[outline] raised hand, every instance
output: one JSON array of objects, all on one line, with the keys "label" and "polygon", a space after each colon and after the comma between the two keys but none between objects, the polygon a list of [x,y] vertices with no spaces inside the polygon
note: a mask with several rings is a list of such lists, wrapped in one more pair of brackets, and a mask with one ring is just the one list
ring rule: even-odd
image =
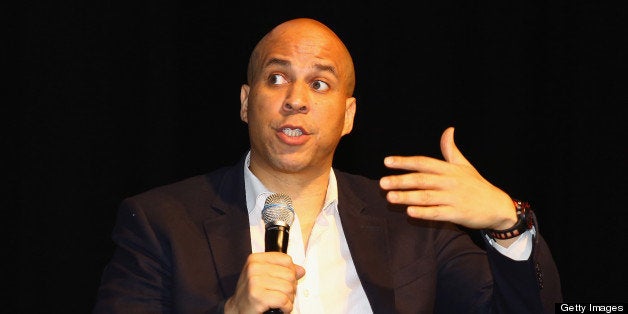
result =
[{"label": "raised hand", "polygon": [[440,144],[444,160],[423,156],[389,156],[385,158],[384,162],[387,167],[394,169],[408,170],[405,174],[385,176],[380,181],[380,186],[387,191],[387,200],[392,203],[408,205],[407,214],[411,217],[430,220],[448,221],[474,229],[506,229],[514,225],[517,219],[512,200],[506,193],[483,178],[480,174],[462,154],[455,144],[454,139],[454,127],[449,127],[442,134]]}]

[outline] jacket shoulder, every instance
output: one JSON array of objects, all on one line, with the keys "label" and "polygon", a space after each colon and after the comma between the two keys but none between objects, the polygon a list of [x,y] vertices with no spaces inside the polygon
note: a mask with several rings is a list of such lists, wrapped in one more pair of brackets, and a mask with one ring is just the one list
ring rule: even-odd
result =
[{"label": "jacket shoulder", "polygon": [[205,174],[190,177],[171,183],[155,187],[135,195],[127,198],[127,200],[132,200],[142,202],[169,201],[187,203],[192,203],[205,200],[209,196],[216,194],[217,187],[227,171],[230,167],[224,167]]},{"label": "jacket shoulder", "polygon": [[362,175],[353,174],[334,169],[338,186],[339,194],[349,199],[358,199],[364,203],[375,207],[393,209],[390,207],[395,207],[386,201],[386,191],[379,186],[379,181],[374,179],[369,178]]},{"label": "jacket shoulder", "polygon": [[179,181],[152,188],[136,195],[125,198],[120,205],[120,210],[124,212],[140,210],[146,215],[160,221],[165,221],[184,216],[191,218],[194,222],[199,222],[219,213],[211,205],[223,202],[225,198],[229,198],[230,202],[238,204],[240,200],[229,195],[236,195],[240,189],[244,191],[243,184],[238,184],[241,180],[235,171],[236,166],[218,168],[206,174],[193,176]]},{"label": "jacket shoulder", "polygon": [[344,185],[342,184],[347,184],[354,189],[359,190],[365,190],[370,192],[377,191],[381,191],[381,188],[379,186],[379,181],[374,179],[369,178],[362,175],[354,174],[350,173],[334,168],[334,173],[338,182],[339,187]]}]

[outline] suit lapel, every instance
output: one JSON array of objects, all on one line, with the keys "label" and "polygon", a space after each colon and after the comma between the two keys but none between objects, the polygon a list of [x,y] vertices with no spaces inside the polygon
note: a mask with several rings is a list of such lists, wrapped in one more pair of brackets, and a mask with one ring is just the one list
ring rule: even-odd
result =
[{"label": "suit lapel", "polygon": [[394,294],[392,288],[392,273],[389,261],[389,249],[386,220],[368,215],[367,205],[350,190],[346,188],[348,184],[341,181],[342,175],[337,172],[339,195],[339,213],[342,225],[348,244],[354,264],[370,303],[375,313],[385,313],[394,309]]},{"label": "suit lapel", "polygon": [[248,214],[246,206],[243,172],[243,160],[227,172],[218,186],[218,194],[211,205],[217,214],[208,219],[204,223],[205,230],[218,278],[225,296],[233,295],[238,279],[247,257],[252,251],[251,246]]}]

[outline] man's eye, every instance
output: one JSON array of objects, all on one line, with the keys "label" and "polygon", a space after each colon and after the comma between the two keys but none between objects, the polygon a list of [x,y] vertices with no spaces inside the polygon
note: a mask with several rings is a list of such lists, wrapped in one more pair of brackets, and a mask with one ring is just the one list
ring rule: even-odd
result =
[{"label": "man's eye", "polygon": [[278,74],[272,74],[269,78],[269,82],[274,85],[279,85],[287,83],[287,80],[282,75]]},{"label": "man's eye", "polygon": [[318,80],[312,83],[312,86],[315,90],[320,91],[326,91],[330,88],[328,84],[322,81]]}]

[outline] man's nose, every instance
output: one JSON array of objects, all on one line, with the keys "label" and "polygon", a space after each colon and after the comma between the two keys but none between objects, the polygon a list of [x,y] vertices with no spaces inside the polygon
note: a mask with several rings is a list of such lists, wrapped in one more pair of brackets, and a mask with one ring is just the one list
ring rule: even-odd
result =
[{"label": "man's nose", "polygon": [[290,103],[286,102],[283,106],[283,110],[287,113],[306,113],[309,111],[309,107],[307,105],[301,104]]},{"label": "man's nose", "polygon": [[304,114],[309,111],[308,98],[308,88],[307,84],[295,84],[290,90],[288,94],[282,107],[283,111],[289,114],[303,113]]}]

